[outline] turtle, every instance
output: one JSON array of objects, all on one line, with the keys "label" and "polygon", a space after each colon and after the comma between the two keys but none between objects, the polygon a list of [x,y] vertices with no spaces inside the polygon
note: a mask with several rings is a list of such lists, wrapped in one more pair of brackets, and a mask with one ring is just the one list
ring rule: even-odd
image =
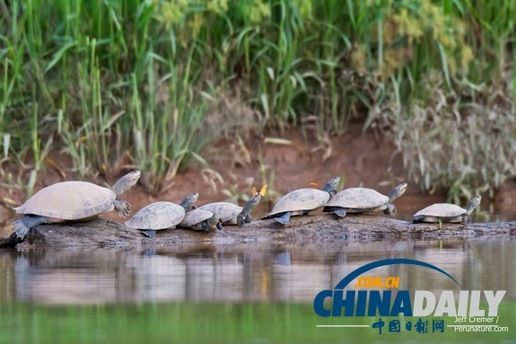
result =
[{"label": "turtle", "polygon": [[308,214],[309,212],[320,208],[324,206],[337,192],[336,188],[340,182],[340,177],[333,177],[327,182],[322,189],[308,188],[303,188],[294,190],[281,197],[274,206],[271,212],[262,218],[265,219],[274,218],[274,220],[283,225],[288,224],[291,216],[304,215]]},{"label": "turtle", "polygon": [[447,203],[437,203],[420,210],[413,215],[412,220],[413,223],[425,222],[434,223],[439,223],[439,227],[443,222],[454,223],[461,223],[467,224],[474,209],[479,206],[482,197],[478,195],[471,199],[465,209],[456,205]]},{"label": "turtle", "polygon": [[139,210],[134,216],[125,223],[126,226],[130,228],[140,230],[142,234],[150,238],[154,238],[157,231],[174,227],[183,221],[186,213],[194,208],[194,205],[198,198],[199,194],[195,192],[189,194],[183,199],[179,205],[171,202],[161,201],[152,203]]},{"label": "turtle", "polygon": [[204,210],[209,211],[218,216],[222,224],[229,225],[236,225],[241,226],[246,223],[250,223],[252,219],[250,215],[251,210],[258,205],[264,195],[265,197],[266,185],[264,185],[259,192],[256,192],[253,186],[253,191],[254,195],[249,199],[243,207],[227,202],[215,202],[206,204],[198,208]]},{"label": "turtle", "polygon": [[192,229],[199,231],[205,231],[207,232],[211,229],[216,229],[221,230],[222,228],[221,221],[219,217],[210,211],[197,208],[187,212],[182,222],[178,226],[182,228]]},{"label": "turtle", "polygon": [[407,183],[401,183],[388,193],[388,195],[384,195],[373,189],[360,187],[347,188],[337,193],[331,200],[327,202],[322,212],[332,213],[341,218],[345,217],[347,213],[372,213],[382,211],[387,215],[394,215],[396,211],[393,201],[404,194],[408,185]]},{"label": "turtle", "polygon": [[121,218],[130,215],[131,207],[129,203],[120,199],[120,196],[136,184],[140,177],[140,171],[136,170],[123,176],[110,188],[103,187],[89,182],[81,181],[67,181],[55,183],[40,190],[30,197],[25,203],[14,209],[16,213],[24,216],[14,222],[14,232],[19,242],[23,240],[32,227],[45,223],[84,220],[92,219],[103,213],[115,210]]}]

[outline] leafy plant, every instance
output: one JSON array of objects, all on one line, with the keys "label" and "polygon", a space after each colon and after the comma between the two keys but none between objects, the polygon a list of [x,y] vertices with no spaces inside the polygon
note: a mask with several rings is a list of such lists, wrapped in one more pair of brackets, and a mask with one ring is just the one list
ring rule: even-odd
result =
[{"label": "leafy plant", "polygon": [[[137,166],[144,170],[144,184],[149,191],[156,193],[167,189],[178,170],[195,161],[205,164],[202,148],[223,134],[231,137],[235,130],[225,130],[219,126],[235,127],[236,117],[252,118],[257,133],[269,127],[285,127],[315,120],[325,137],[345,131],[350,120],[359,119],[396,138],[403,137],[403,152],[408,171],[426,187],[442,187],[462,195],[486,189],[494,190],[512,174],[506,170],[512,163],[510,136],[513,123],[503,111],[493,110],[497,119],[493,122],[488,115],[499,99],[514,100],[516,79],[513,73],[516,7],[515,1],[427,0],[347,1],[256,0],[236,1],[221,0],[89,1],[0,0],[0,146],[4,161],[23,164],[26,178],[32,180],[47,166],[46,159],[50,154],[71,156],[74,172],[83,175],[99,174],[109,177],[124,168]],[[421,147],[420,152],[425,161],[437,161],[428,140],[443,139],[442,160],[449,162],[461,161],[460,165],[433,167],[420,163],[411,147]],[[499,152],[457,151],[453,139],[463,140],[475,131],[475,141],[490,146],[493,142],[503,146]],[[231,115],[211,111],[221,95],[236,95],[239,107],[227,108]],[[437,74],[439,80],[428,90],[428,77]],[[503,126],[502,131],[475,129],[491,125]],[[456,170],[466,171],[464,165],[478,174],[459,175]],[[467,157],[469,153],[480,154],[483,158],[458,158],[459,153]],[[489,165],[484,173],[478,168],[479,160]],[[430,135],[428,127],[443,126]],[[437,106],[438,99],[445,99],[445,105]],[[489,99],[489,92],[495,92],[499,96]],[[211,128],[209,123],[223,123]]]}]

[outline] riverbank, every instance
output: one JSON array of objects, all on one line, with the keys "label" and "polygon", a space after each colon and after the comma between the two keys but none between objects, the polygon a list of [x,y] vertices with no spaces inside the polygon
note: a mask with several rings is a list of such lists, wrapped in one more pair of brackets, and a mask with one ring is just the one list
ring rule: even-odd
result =
[{"label": "riverbank", "polygon": [[[267,136],[251,138],[237,147],[233,143],[222,140],[216,145],[208,149],[206,155],[210,157],[205,166],[199,164],[179,173],[173,180],[170,188],[159,194],[153,195],[148,193],[141,184],[126,193],[123,198],[129,201],[135,212],[151,202],[162,200],[178,202],[187,194],[193,191],[200,192],[198,204],[224,200],[241,203],[249,193],[252,186],[267,183],[270,191],[254,214],[257,219],[270,210],[277,197],[295,188],[306,187],[315,182],[321,184],[336,174],[342,177],[341,187],[362,186],[372,187],[386,194],[394,185],[407,180],[401,157],[386,137],[377,135],[372,131],[361,131],[362,125],[353,123],[346,134],[333,138],[322,145],[311,134],[300,130],[293,130],[287,133],[269,132]],[[476,221],[516,220],[516,182],[508,180],[492,199],[485,193],[481,207],[482,212],[476,214]],[[408,179],[409,186],[405,195],[396,201],[398,212],[396,219],[407,219],[418,210],[432,203],[447,201],[445,190],[435,190],[432,194],[422,192],[416,181]],[[25,198],[23,191],[12,186],[2,185],[0,189],[0,223],[7,224],[15,215],[12,208],[24,202]],[[59,181],[74,179],[74,175],[70,171],[69,159],[59,156],[54,156],[55,168],[41,173],[35,186],[36,190]],[[0,226],[0,238],[7,237],[10,233],[8,226]],[[108,213],[102,217],[115,221],[123,221],[113,213]],[[91,180],[101,185],[110,185],[113,181],[98,180]],[[277,140],[281,133],[283,140]]]},{"label": "riverbank", "polygon": [[[246,243],[303,244],[309,243],[364,242],[383,240],[391,240],[438,239],[458,237],[516,236],[516,222],[472,223],[467,225],[457,224],[443,224],[441,228],[436,224],[416,224],[387,217],[368,215],[348,216],[341,220],[329,215],[314,215],[293,218],[288,226],[284,227],[271,220],[258,220],[240,227],[226,225],[222,231],[200,232],[190,230],[172,229],[159,231],[154,239],[145,238],[140,231],[132,229],[115,222],[98,219],[88,222],[69,224],[53,224],[41,225],[33,228],[24,241],[15,246],[20,250],[45,247],[93,246],[98,247],[176,247],[182,245],[196,245],[211,244],[220,246]],[[16,244],[14,234],[1,244]]]}]

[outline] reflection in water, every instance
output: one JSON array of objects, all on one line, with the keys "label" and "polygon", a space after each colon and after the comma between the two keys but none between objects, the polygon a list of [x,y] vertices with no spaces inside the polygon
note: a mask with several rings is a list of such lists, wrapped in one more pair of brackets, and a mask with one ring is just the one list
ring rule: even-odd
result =
[{"label": "reflection in water", "polygon": [[[439,241],[422,241],[351,243],[338,245],[278,246],[259,247],[248,245],[224,247],[203,246],[141,251],[100,249],[61,249],[39,250],[23,253],[4,250],[0,251],[0,302],[29,302],[53,304],[115,303],[120,302],[211,301],[296,301],[311,302],[315,294],[322,289],[332,288],[341,278],[354,269],[373,260],[391,257],[416,258],[436,265],[447,271],[459,281],[462,289],[507,289],[507,299],[516,297],[516,276],[513,272],[513,265],[516,260],[516,240],[507,238],[490,240],[458,239]],[[441,275],[422,268],[403,266],[391,266],[374,270],[370,275],[401,275],[401,288],[432,290],[456,289],[452,282]]]}]

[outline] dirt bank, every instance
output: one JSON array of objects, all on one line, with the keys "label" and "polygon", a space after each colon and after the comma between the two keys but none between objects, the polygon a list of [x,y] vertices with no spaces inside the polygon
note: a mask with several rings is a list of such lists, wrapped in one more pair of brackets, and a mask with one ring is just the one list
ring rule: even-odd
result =
[{"label": "dirt bank", "polygon": [[[159,231],[154,239],[145,238],[140,231],[131,229],[117,223],[100,219],[85,223],[40,225],[31,231],[24,242],[17,245],[18,249],[22,249],[52,246],[62,247],[73,246],[130,247],[151,246],[173,247],[179,244],[204,244],[209,243],[220,245],[261,242],[280,243],[296,243],[301,244],[319,242],[373,241],[387,239],[405,240],[410,239],[429,239],[455,237],[496,236],[516,236],[516,222],[494,223],[475,223],[467,225],[445,224],[440,230],[436,224],[417,224],[381,216],[349,216],[343,219],[338,219],[328,214],[293,218],[289,226],[284,227],[271,220],[258,220],[242,227],[226,226],[223,230],[206,233],[188,230],[172,229]],[[14,242],[13,235],[10,242]]]}]

